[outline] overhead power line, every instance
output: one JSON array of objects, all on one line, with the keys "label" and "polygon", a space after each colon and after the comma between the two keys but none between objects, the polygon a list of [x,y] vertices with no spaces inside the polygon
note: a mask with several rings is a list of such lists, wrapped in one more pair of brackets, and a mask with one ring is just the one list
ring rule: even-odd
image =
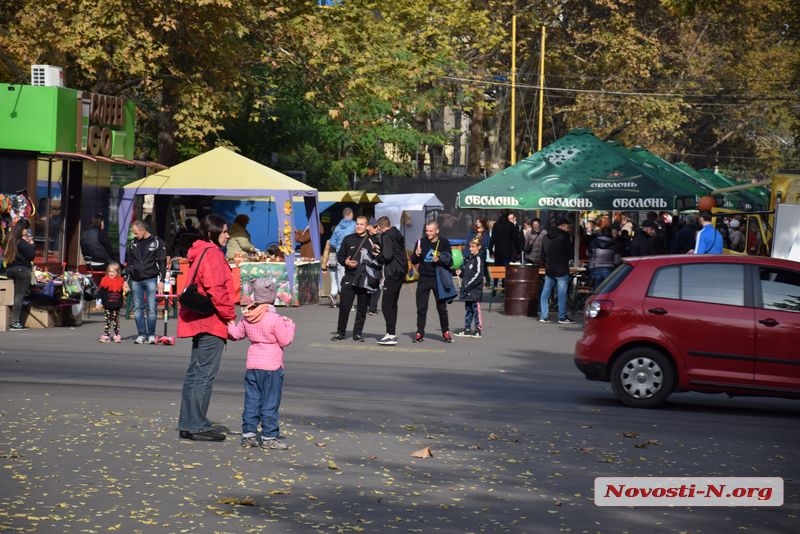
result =
[{"label": "overhead power line", "polygon": [[[744,95],[712,93],[673,93],[630,91],[615,91],[599,89],[581,89],[544,86],[545,91],[555,92],[589,94],[595,94],[613,96],[662,97],[667,98],[718,98],[723,97],[727,99],[770,101],[800,101],[800,97],[752,95]],[[440,79],[473,84],[480,84],[490,86],[499,86],[510,87],[511,83],[503,81],[484,80],[450,76],[441,76]],[[515,88],[522,89],[539,90],[539,85],[523,84],[516,83]]]}]

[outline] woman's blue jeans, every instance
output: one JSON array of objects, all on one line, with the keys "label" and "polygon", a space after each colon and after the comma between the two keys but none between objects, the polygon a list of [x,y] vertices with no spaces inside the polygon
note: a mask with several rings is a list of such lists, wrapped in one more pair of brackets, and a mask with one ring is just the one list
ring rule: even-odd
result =
[{"label": "woman's blue jeans", "polygon": [[260,421],[262,437],[268,439],[279,438],[279,418],[278,413],[281,401],[284,376],[283,368],[272,371],[253,369],[248,369],[245,374],[244,383],[245,395],[242,419],[242,434],[256,433]]},{"label": "woman's blue jeans", "polygon": [[194,433],[202,432],[213,429],[207,415],[214,381],[220,366],[223,351],[226,343],[225,339],[209,334],[198,334],[192,338],[192,345],[190,361],[186,374],[182,392],[179,422],[179,430]]},{"label": "woman's blue jeans", "polygon": [[554,285],[557,289],[558,313],[558,319],[562,319],[567,317],[567,306],[566,301],[569,282],[569,274],[558,277],[546,276],[540,297],[540,302],[539,315],[541,319],[547,319],[549,314],[549,302]]}]

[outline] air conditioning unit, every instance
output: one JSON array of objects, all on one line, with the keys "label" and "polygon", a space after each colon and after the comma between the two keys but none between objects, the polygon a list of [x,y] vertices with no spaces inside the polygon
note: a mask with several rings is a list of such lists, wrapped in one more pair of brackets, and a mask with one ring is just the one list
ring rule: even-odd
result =
[{"label": "air conditioning unit", "polygon": [[49,86],[64,87],[64,78],[63,69],[60,67],[48,65],[31,65],[31,85],[36,86]]}]

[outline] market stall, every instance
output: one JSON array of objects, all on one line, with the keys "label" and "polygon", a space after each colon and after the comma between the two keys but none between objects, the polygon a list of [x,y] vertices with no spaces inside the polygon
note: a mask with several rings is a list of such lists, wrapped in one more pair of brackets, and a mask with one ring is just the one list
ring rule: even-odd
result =
[{"label": "market stall", "polygon": [[[458,193],[457,208],[468,208],[524,210],[587,211],[676,211],[696,208],[698,198],[709,193],[710,189],[665,161],[642,148],[629,149],[616,142],[603,141],[585,129],[576,129],[534,154],[490,177]],[[576,266],[580,264],[578,225],[574,225],[576,231],[574,262]],[[531,269],[523,281],[531,280],[537,274]],[[506,285],[506,292],[514,290]]]},{"label": "market stall", "polygon": [[[229,220],[240,214],[247,215],[251,221],[264,221],[265,224],[247,226],[251,235],[249,240],[258,248],[264,250],[275,241],[275,230],[279,225],[278,216],[270,199],[261,197],[257,198],[232,198],[217,196],[212,203],[212,210]],[[381,202],[381,198],[376,194],[367,193],[361,190],[355,191],[318,191],[317,203],[319,216],[322,225],[329,227],[336,224],[341,216],[342,207],[349,206],[358,214],[362,213],[360,207]],[[309,219],[304,208],[304,202],[303,197],[294,196],[293,201],[293,221],[296,229],[302,231],[306,228],[310,228]],[[323,247],[326,237],[323,232],[320,228],[321,240]],[[318,254],[315,259],[320,259]]]},{"label": "market stall", "polygon": [[[127,185],[123,187],[119,210],[120,232],[120,258],[124,263],[127,238],[134,211],[134,198],[138,195],[198,195],[214,197],[243,198],[269,198],[278,217],[273,240],[278,243],[286,260],[270,270],[273,274],[282,269],[292,293],[305,294],[310,290],[304,287],[295,287],[295,283],[301,283],[306,277],[296,277],[295,247],[294,234],[295,229],[293,197],[300,197],[308,220],[315,257],[319,257],[321,251],[317,197],[316,189],[238,154],[227,148],[221,147]],[[267,224],[265,221],[251,220],[251,225]]]}]

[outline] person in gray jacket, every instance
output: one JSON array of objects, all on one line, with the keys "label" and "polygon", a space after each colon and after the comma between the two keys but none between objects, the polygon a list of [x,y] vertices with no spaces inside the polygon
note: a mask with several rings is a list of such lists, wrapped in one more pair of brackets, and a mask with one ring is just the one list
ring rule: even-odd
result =
[{"label": "person in gray jacket", "polygon": [[621,261],[621,257],[618,245],[612,236],[611,228],[607,226],[600,230],[600,235],[596,236],[591,242],[587,250],[587,254],[590,260],[589,267],[592,278],[592,287],[595,288],[602,282]]},{"label": "person in gray jacket", "polygon": [[525,258],[532,266],[538,266],[540,263],[541,252],[544,239],[547,235],[547,230],[542,228],[541,227],[541,222],[539,218],[535,218],[531,220],[531,229],[525,234],[524,249]]}]

